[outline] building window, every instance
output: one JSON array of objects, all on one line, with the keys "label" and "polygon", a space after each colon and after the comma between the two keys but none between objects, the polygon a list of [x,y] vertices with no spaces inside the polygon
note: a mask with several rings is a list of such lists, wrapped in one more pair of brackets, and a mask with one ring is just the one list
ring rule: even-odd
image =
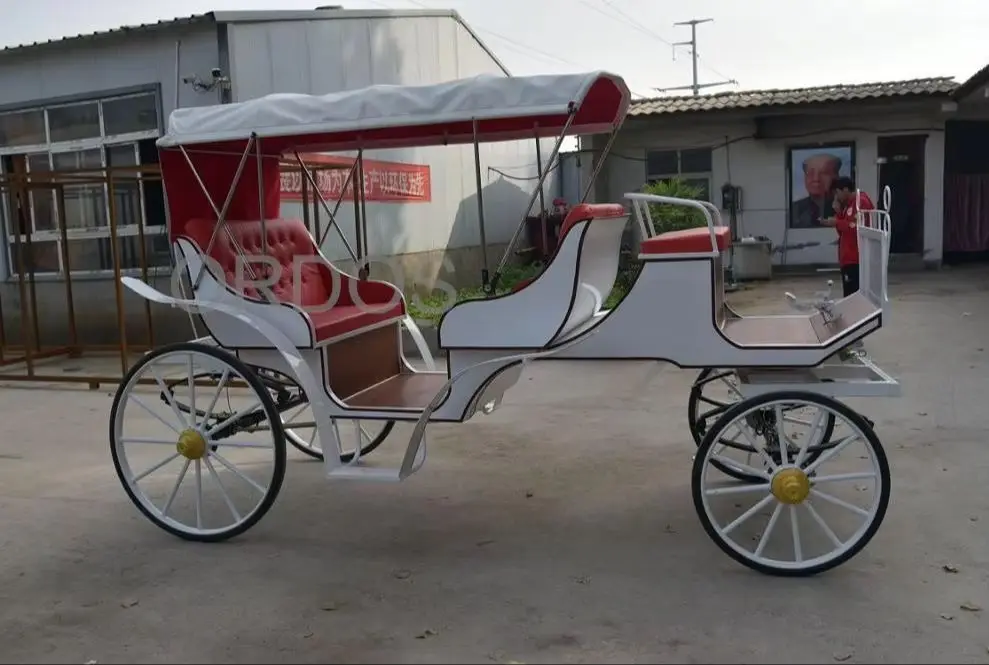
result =
[{"label": "building window", "polygon": [[667,150],[648,151],[646,157],[646,176],[647,182],[668,181],[674,178],[679,178],[689,185],[701,189],[701,199],[711,201],[712,161],[712,151],[709,147],[697,149]]},{"label": "building window", "polygon": [[[114,269],[110,229],[111,206],[115,217],[121,270],[136,269],[141,266],[140,225],[144,227],[146,257],[148,268],[169,266],[161,184],[158,180],[140,178],[134,173],[123,173],[114,180],[112,207],[110,187],[103,179],[103,168],[125,167],[158,162],[154,141],[159,136],[158,101],[154,93],[141,94],[0,114],[0,172],[25,174],[30,182],[30,174],[48,171],[72,172],[82,182],[70,184],[68,177],[62,179],[69,270],[73,273],[106,273]],[[50,188],[32,188],[22,199],[7,188],[0,202],[0,217],[3,221],[11,275],[17,275],[20,260],[38,274],[65,274],[56,192]]]}]

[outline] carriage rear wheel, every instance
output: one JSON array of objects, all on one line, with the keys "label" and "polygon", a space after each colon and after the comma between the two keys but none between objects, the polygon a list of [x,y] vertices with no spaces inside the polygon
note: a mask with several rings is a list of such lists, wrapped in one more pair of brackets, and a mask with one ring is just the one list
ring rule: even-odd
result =
[{"label": "carriage rear wheel", "polygon": [[[728,408],[706,434],[695,456],[692,475],[692,492],[695,508],[706,532],[724,552],[742,564],[763,573],[786,576],[807,576],[829,570],[852,558],[872,539],[884,518],[890,497],[890,472],[886,455],[868,420],[832,397],[801,391],[781,391],[749,398]],[[833,445],[812,460],[808,452],[829,416],[834,419]],[[729,459],[739,451],[730,444],[740,440],[758,450],[759,462],[750,465],[739,459]],[[812,412],[810,425],[781,418],[784,409],[798,406]],[[772,427],[756,431],[750,424],[753,417],[767,410],[778,414]],[[724,469],[741,469],[760,480],[754,483],[741,483]],[[777,459],[770,454],[770,444],[781,439],[794,444],[776,446],[783,456]]]},{"label": "carriage rear wheel", "polygon": [[[719,418],[731,407],[743,399],[738,387],[738,378],[734,369],[704,368],[695,380],[690,392],[688,402],[688,425],[695,445],[700,446],[705,436]],[[807,454],[811,462],[822,454],[831,441],[835,425],[835,417],[828,413],[819,440]],[[771,410],[751,415],[749,425],[757,429],[772,426],[775,415]],[[807,423],[805,409],[792,406],[783,411],[783,417],[787,422]],[[760,478],[746,473],[740,468],[724,467],[722,471],[736,479],[748,482],[760,482]],[[745,464],[751,464],[757,451],[743,443],[739,445],[748,452]],[[780,460],[780,451],[774,448],[771,452],[774,459]],[[723,462],[715,461],[716,466]]]},{"label": "carriage rear wheel", "polygon": [[[268,388],[279,411],[288,443],[307,456],[320,460],[324,457],[310,403],[301,387],[283,374],[258,367],[257,372],[262,381]],[[347,464],[353,461],[356,452],[358,457],[363,457],[371,453],[383,443],[394,427],[396,421],[374,420],[354,420],[332,419],[332,427],[341,447],[340,463]]]},{"label": "carriage rear wheel", "polygon": [[[214,346],[188,342],[166,346],[148,353],[127,373],[114,398],[110,420],[110,446],[114,466],[128,496],[146,517],[171,534],[194,541],[220,541],[239,535],[257,523],[271,507],[281,487],[286,467],[285,435],[279,414],[270,394],[255,372],[232,354]],[[179,401],[190,408],[179,410]]]}]

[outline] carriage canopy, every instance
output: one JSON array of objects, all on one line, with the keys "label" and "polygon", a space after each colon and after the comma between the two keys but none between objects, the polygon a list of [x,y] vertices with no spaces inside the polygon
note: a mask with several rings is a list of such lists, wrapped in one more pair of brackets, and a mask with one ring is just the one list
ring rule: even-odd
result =
[{"label": "carriage canopy", "polygon": [[[216,217],[214,206],[221,209],[247,149],[259,157],[260,168],[253,161],[243,168],[227,212],[227,220],[257,220],[262,210],[259,199],[262,195],[265,219],[279,217],[280,199],[280,157],[295,151],[302,153],[417,147],[530,139],[562,135],[586,135],[610,131],[624,118],[631,98],[623,78],[603,71],[578,74],[507,77],[485,75],[438,84],[418,86],[381,85],[323,95],[275,94],[235,104],[177,109],[169,117],[167,133],[158,140],[163,181],[167,192],[171,236],[175,237],[189,219]],[[212,202],[202,192],[205,187]]]}]

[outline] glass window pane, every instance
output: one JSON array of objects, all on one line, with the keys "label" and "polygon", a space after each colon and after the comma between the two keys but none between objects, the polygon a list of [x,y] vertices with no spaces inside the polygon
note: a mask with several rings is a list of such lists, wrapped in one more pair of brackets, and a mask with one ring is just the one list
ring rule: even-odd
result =
[{"label": "glass window pane", "polygon": [[[113,271],[113,253],[110,238],[97,238],[95,239],[74,239],[69,241],[69,265],[71,271]],[[141,268],[141,261],[139,236],[118,237],[118,246],[121,262],[121,270],[136,269]],[[145,239],[147,264],[149,268],[168,265],[168,255],[154,251],[155,236],[147,235]]]},{"label": "glass window pane", "polygon": [[51,143],[101,137],[101,132],[99,118],[99,106],[97,102],[88,102],[81,104],[52,108],[48,109],[48,118]]},{"label": "glass window pane", "polygon": [[[34,187],[30,189],[31,203],[34,215],[35,231],[46,231],[57,230],[57,216],[53,189],[49,187]],[[51,171],[49,160],[49,153],[34,153],[27,156],[27,167],[28,173],[46,173]],[[41,176],[38,180],[32,179],[33,182],[44,183],[50,182],[50,176]]]},{"label": "glass window pane", "polygon": [[33,268],[35,274],[59,272],[59,257],[58,242],[53,240],[49,241],[32,240],[30,251],[27,246],[26,237],[22,236],[18,245],[11,239],[10,244],[12,264],[11,269],[11,274],[18,274],[23,265],[24,275],[29,273]]},{"label": "glass window pane", "polygon": [[680,154],[680,173],[704,173],[712,171],[712,150],[708,148],[694,149],[682,150]]},{"label": "glass window pane", "polygon": [[[65,184],[64,189],[67,228],[91,228],[108,226],[106,211],[106,201],[103,184],[93,182],[84,184]],[[102,163],[102,151],[98,148],[88,150],[63,153],[56,153],[52,155],[54,170],[74,172],[77,177],[91,175],[94,180],[102,179],[101,171],[95,171],[88,175],[83,169],[90,168],[100,168]]]},{"label": "glass window pane", "polygon": [[19,112],[0,114],[0,147],[45,144],[47,141],[44,114],[43,110],[31,110]]},{"label": "glass window pane", "polygon": [[154,131],[158,129],[158,112],[155,94],[102,101],[105,135],[110,136],[135,132]]},{"label": "glass window pane", "polygon": [[647,153],[647,174],[651,176],[673,174],[679,173],[678,168],[678,157],[676,149],[667,151],[651,151]]}]

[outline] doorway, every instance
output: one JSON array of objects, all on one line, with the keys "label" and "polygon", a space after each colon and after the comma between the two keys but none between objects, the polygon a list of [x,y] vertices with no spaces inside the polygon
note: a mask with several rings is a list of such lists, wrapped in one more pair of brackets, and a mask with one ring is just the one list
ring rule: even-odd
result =
[{"label": "doorway", "polygon": [[927,135],[907,135],[878,137],[879,175],[879,190],[876,195],[878,205],[881,200],[882,192],[887,185],[891,191],[890,215],[891,225],[890,252],[897,254],[922,254],[924,245],[925,165],[924,155]]}]

